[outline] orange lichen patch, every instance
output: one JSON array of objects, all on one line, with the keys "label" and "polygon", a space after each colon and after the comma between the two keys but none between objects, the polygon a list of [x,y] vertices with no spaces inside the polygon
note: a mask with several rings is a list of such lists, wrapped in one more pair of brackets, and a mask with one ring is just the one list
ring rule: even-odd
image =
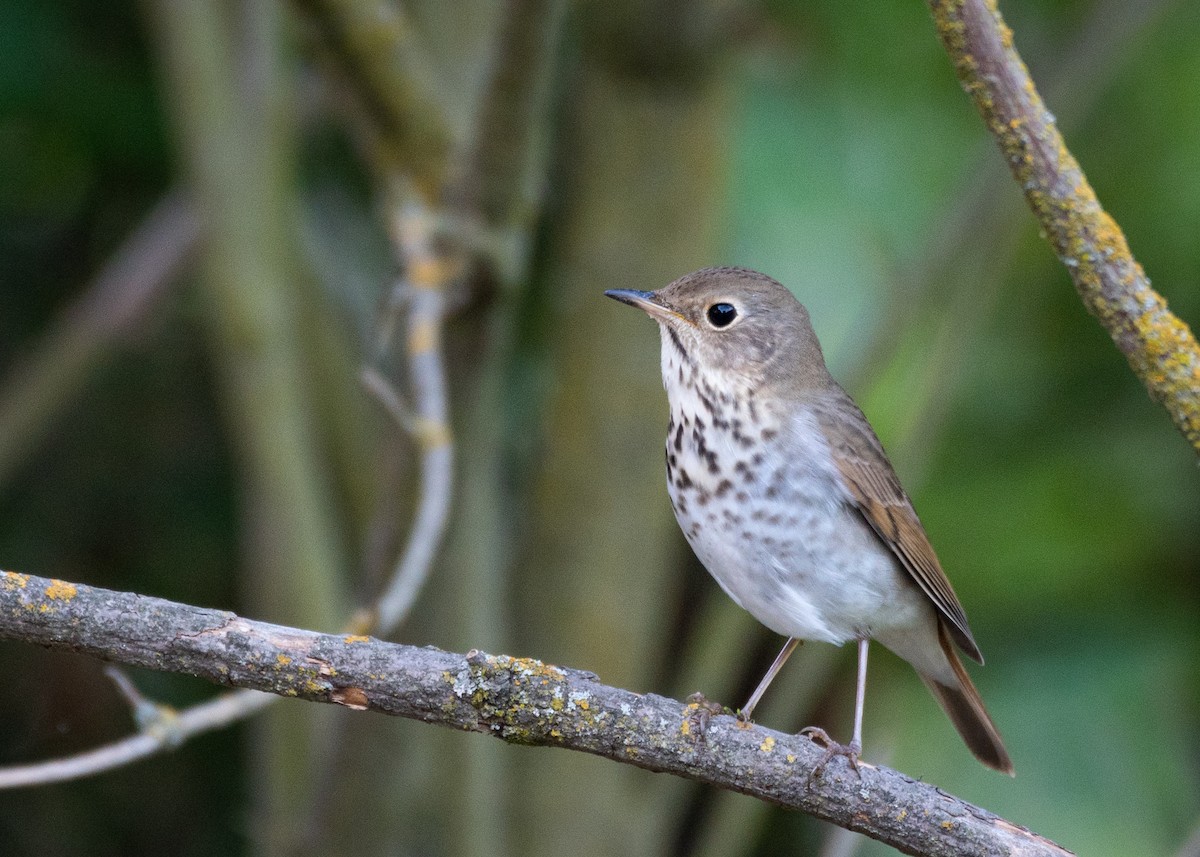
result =
[{"label": "orange lichen patch", "polygon": [[292,659],[282,653],[277,655],[276,662],[281,666],[286,666],[292,664]]},{"label": "orange lichen patch", "polygon": [[439,342],[440,326],[432,320],[423,320],[414,326],[411,330],[408,337],[408,350],[410,355],[422,354],[433,350]]},{"label": "orange lichen patch", "polygon": [[953,825],[952,821],[947,820],[942,822],[940,826],[944,829],[948,830],[952,829]]},{"label": "orange lichen patch", "polygon": [[14,572],[5,571],[0,573],[0,578],[5,588],[9,589],[18,588],[23,589],[27,586],[30,576]]},{"label": "orange lichen patch", "polygon": [[443,422],[425,419],[419,419],[414,422],[413,429],[422,447],[428,450],[449,445],[453,439],[448,426]]},{"label": "orange lichen patch", "polygon": [[557,668],[532,658],[512,658],[504,656],[494,659],[495,665],[501,668],[506,668],[526,678],[534,677],[561,680],[565,679],[565,674]]},{"label": "orange lichen patch", "polygon": [[59,600],[68,601],[72,599],[76,596],[78,591],[76,586],[68,582],[55,579],[51,583],[45,590],[46,597],[52,600]]},{"label": "orange lichen patch", "polygon": [[691,735],[691,717],[686,717],[681,721],[680,732],[681,736],[687,737]]},{"label": "orange lichen patch", "polygon": [[343,638],[343,642],[347,644],[362,643],[369,642],[370,638],[368,636],[360,635],[349,635]]},{"label": "orange lichen patch", "polygon": [[759,748],[760,751],[764,753],[770,753],[773,749],[777,741],[773,737],[769,736],[764,739]]},{"label": "orange lichen patch", "polygon": [[460,266],[452,260],[433,257],[427,257],[414,260],[409,264],[407,273],[410,281],[414,287],[423,288],[440,288],[455,276]]}]

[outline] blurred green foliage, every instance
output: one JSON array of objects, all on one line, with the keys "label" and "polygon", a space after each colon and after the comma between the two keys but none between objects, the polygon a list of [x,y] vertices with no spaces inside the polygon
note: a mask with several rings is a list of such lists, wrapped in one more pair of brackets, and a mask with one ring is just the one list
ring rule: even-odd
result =
[{"label": "blurred green foliage", "polygon": [[[975,766],[910,670],[886,654],[874,659],[868,695],[865,754],[957,793],[1086,855],[1171,854],[1200,815],[1200,478],[1194,455],[1075,297],[1068,277],[1042,239],[941,52],[923,5],[777,1],[738,9],[739,39],[725,46],[721,107],[728,129],[728,173],[694,177],[720,187],[727,201],[711,259],[759,268],[784,281],[810,308],[833,368],[877,427],[965,604],[989,665],[973,673],[1008,742],[1019,776],[1012,782]],[[244,598],[241,478],[190,276],[91,378],[0,490],[0,566],[232,609]],[[9,0],[0,10],[0,377],[35,353],[35,344],[179,173],[149,30],[136,4]],[[1183,320],[1200,324],[1200,108],[1200,7],[1190,3],[1009,2],[1002,9],[1074,152],[1154,282]],[[571,342],[549,346],[564,303],[603,314],[602,283],[551,274],[578,181],[564,181],[575,154],[589,29],[570,15],[560,56],[545,215],[530,228],[532,276],[509,309],[515,343],[504,378],[519,391],[494,403],[509,467],[463,480],[494,479],[503,526],[521,557],[540,554],[529,533],[572,532],[530,489],[557,440],[544,432],[553,391],[565,385],[623,408],[622,391],[593,363],[568,376]],[[244,774],[243,729],[204,737],[173,754],[86,782],[7,794],[0,820],[0,854],[248,854],[254,838]],[[355,354],[388,282],[387,247],[354,136],[315,95],[317,117],[301,122],[298,219],[311,232],[307,272],[346,319],[346,347]],[[90,661],[0,644],[7,693],[0,694],[0,765],[73,753],[126,733],[127,713]],[[681,789],[655,853],[705,853],[737,818],[737,854],[811,853],[824,833],[804,817],[738,808],[746,798]],[[435,798],[451,803],[464,775],[444,770],[469,736],[425,737],[426,727],[383,723],[405,741],[418,806],[365,853],[459,854]],[[720,593],[683,561],[662,590],[662,635],[706,632]],[[466,595],[446,563],[406,639],[452,647],[493,644],[480,630],[443,621]],[[451,323],[461,415],[471,412],[471,351],[494,334],[478,321],[493,308],[484,300]],[[567,617],[546,615],[512,571],[508,640],[533,639]],[[837,736],[848,729],[851,686],[844,670],[811,712]],[[180,706],[210,693],[181,677],[138,674],[146,693]],[[645,511],[601,508],[595,531],[621,540]],[[295,67],[302,82],[314,73],[305,26],[295,23]],[[782,729],[795,714],[778,686],[762,721]],[[619,443],[657,450],[661,413]],[[629,663],[684,662],[682,654],[616,650]],[[640,63],[631,102],[668,72]],[[758,652],[748,625],[732,624],[735,655]],[[444,41],[455,36],[427,3],[418,19]],[[645,325],[644,373],[654,381],[656,335]],[[639,793],[668,790],[660,778],[633,773]],[[655,134],[648,109],[622,133]],[[397,470],[387,449],[363,467]],[[523,797],[518,772],[509,771],[512,804]],[[542,806],[544,824],[573,824]],[[652,258],[651,241],[622,251]],[[684,694],[696,688],[637,687]],[[888,852],[870,842],[858,854]]]}]

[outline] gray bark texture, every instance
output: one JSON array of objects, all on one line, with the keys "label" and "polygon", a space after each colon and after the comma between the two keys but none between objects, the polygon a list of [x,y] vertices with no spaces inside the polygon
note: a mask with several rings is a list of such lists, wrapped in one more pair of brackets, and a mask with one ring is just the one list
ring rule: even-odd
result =
[{"label": "gray bark texture", "polygon": [[471,651],[464,655],[342,634],[324,634],[249,620],[227,612],[10,572],[0,572],[0,637],[94,656],[116,663],[196,676],[219,684],[404,717],[490,735],[512,744],[563,747],[706,783],[809,814],[890,844],[904,853],[942,857],[966,855],[1062,855],[1070,853],[1046,839],[986,811],[888,768],[861,763],[857,775],[840,756],[820,769],[825,750],[806,737],[782,734],[723,714],[708,715],[702,706],[606,686],[593,674],[522,658]]}]

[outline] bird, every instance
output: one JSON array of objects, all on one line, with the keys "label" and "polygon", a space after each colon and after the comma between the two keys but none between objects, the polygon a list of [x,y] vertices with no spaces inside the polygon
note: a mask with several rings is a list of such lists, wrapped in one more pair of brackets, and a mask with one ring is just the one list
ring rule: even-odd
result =
[{"label": "bird", "polygon": [[604,295],[645,311],[660,326],[662,379],[669,405],[666,457],[667,491],[679,526],[697,557],[731,599],[787,642],[739,714],[746,721],[778,672],[800,642],[857,643],[858,659],[853,736],[848,746],[836,743],[818,728],[804,730],[859,767],[869,641],[876,640],[913,666],[975,757],[986,766],[1013,776],[1013,765],[1000,734],[955,649],[982,664],[983,659],[958,598],[878,438],[862,411],[830,374],[806,308],[776,279],[743,267],[712,267],[688,274],[655,291],[611,288]]}]

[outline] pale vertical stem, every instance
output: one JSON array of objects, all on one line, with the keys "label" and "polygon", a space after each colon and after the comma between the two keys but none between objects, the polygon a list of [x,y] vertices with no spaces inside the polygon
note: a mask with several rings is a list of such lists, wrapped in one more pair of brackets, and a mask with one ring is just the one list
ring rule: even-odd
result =
[{"label": "pale vertical stem", "polygon": [[[450,547],[458,574],[457,603],[462,607],[463,631],[475,646],[511,647],[513,612],[510,605],[516,510],[529,485],[514,481],[508,456],[512,449],[510,413],[520,302],[528,283],[529,254],[543,186],[551,68],[562,29],[566,0],[506,0],[501,6],[492,58],[480,105],[469,163],[455,204],[478,221],[485,237],[486,267],[500,283],[499,294],[478,335],[480,349],[474,366],[461,373],[475,384],[474,395],[463,395],[462,472],[472,477],[463,480],[456,532]],[[461,742],[462,772],[459,781],[462,812],[456,844],[462,857],[500,857],[513,852],[513,819],[519,791],[511,755],[491,742]]]},{"label": "pale vertical stem", "polygon": [[[290,255],[292,125],[289,114],[290,96],[283,69],[279,3],[257,0],[233,7],[205,0],[160,0],[152,5],[163,64],[183,153],[207,226],[204,285],[214,360],[221,378],[230,429],[243,471],[247,551],[246,588],[255,613],[307,627],[336,628],[345,618],[344,565],[310,416],[303,351],[305,342],[297,322],[294,262]],[[252,754],[258,802],[257,835],[261,854],[291,853],[305,837],[314,767],[313,753],[328,745],[319,738],[333,713],[281,705],[257,724]]]},{"label": "pale vertical stem", "polygon": [[398,287],[404,291],[407,308],[405,344],[413,409],[411,430],[420,450],[420,467],[418,504],[410,535],[388,586],[377,604],[374,632],[382,636],[390,634],[407,615],[430,572],[447,525],[452,496],[454,459],[442,341],[446,283],[455,273],[447,268],[455,264],[435,249],[433,213],[412,199],[397,204],[393,224],[394,239],[406,273]]},{"label": "pale vertical stem", "polygon": [[[555,240],[544,281],[550,298],[550,347],[559,379],[537,431],[536,480],[527,544],[534,550],[521,565],[520,591],[539,592],[536,614],[515,624],[524,631],[518,643],[557,662],[583,664],[612,680],[644,687],[667,641],[664,604],[683,544],[664,493],[662,453],[667,408],[660,383],[657,334],[602,298],[601,290],[614,287],[653,288],[716,259],[716,232],[725,166],[725,102],[719,80],[703,63],[663,86],[620,67],[627,57],[592,57],[583,65],[573,98],[567,206],[555,215]],[[623,773],[546,755],[518,759],[527,796],[517,818],[523,853],[558,853],[586,840],[597,851],[634,855],[656,853],[670,819],[656,814],[647,825],[629,826],[629,817],[649,818],[645,808],[649,800]],[[619,26],[631,25],[622,8],[602,14]],[[575,819],[572,832],[552,822],[560,816]],[[590,784],[585,791],[572,786],[583,778]]]}]

